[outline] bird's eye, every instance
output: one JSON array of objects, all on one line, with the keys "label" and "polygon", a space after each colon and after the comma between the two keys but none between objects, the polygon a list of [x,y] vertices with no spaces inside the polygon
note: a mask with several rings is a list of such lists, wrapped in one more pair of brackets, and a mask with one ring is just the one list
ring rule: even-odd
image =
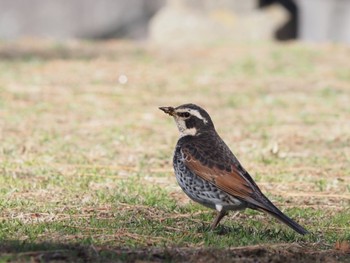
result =
[{"label": "bird's eye", "polygon": [[189,118],[191,116],[190,113],[186,112],[182,112],[184,113],[178,113],[178,116],[185,118]]}]

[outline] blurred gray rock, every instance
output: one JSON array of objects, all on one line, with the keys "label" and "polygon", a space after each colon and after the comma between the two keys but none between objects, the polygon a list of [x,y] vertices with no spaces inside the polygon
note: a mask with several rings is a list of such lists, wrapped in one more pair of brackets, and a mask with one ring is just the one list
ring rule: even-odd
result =
[{"label": "blurred gray rock", "polygon": [[287,13],[279,6],[275,5],[263,10],[257,9],[257,0],[218,0],[214,1],[210,0],[169,0],[165,6],[152,18],[150,25],[150,39],[154,42],[159,44],[176,45],[185,45],[189,43],[193,44],[227,39],[243,41],[273,39],[275,32],[279,25],[287,20]]},{"label": "blurred gray rock", "polygon": [[122,37],[141,38],[147,36],[148,22],[151,18],[163,4],[164,0],[72,0],[0,0],[0,39],[11,39],[19,37],[34,37],[69,38],[99,38]]}]

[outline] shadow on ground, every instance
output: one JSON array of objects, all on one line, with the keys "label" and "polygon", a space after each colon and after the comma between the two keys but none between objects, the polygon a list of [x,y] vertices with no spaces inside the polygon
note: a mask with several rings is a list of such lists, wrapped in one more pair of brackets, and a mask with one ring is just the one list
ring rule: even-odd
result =
[{"label": "shadow on ground", "polygon": [[71,244],[49,243],[29,243],[22,241],[2,241],[0,247],[0,261],[3,262],[104,262],[112,261],[131,262],[142,260],[149,262],[162,262],[166,261],[177,262],[204,262],[208,263],[215,262],[350,262],[350,255],[336,250],[326,250],[318,251],[313,248],[309,248],[294,244],[275,244],[267,246],[253,246],[224,249],[202,248],[182,248],[178,247],[158,248],[143,248],[127,249],[111,246],[96,247],[92,245]]}]

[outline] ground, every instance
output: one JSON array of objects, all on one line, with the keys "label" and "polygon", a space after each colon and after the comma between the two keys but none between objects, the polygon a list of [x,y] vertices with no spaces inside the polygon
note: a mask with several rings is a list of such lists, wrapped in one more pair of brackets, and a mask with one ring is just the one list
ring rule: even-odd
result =
[{"label": "ground", "polygon": [[[350,48],[340,45],[322,45],[294,43],[236,43],[218,42],[195,47],[158,47],[150,44],[115,41],[101,42],[72,41],[62,42],[26,40],[0,43],[0,166],[0,262],[15,261],[130,261],[252,262],[308,262],[313,261],[350,262],[350,209],[350,70],[349,66]],[[190,102],[200,105],[209,112],[219,133],[269,198],[282,210],[310,231],[309,235],[301,236],[264,214],[249,210],[229,214],[216,231],[207,229],[214,217],[213,212],[189,201],[176,184],[172,169],[172,156],[178,133],[173,120],[158,109],[159,106],[175,106]]]}]

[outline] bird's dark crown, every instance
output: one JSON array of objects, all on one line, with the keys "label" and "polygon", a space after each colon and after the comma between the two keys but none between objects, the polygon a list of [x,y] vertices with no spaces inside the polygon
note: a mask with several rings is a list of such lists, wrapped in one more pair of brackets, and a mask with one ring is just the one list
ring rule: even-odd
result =
[{"label": "bird's dark crown", "polygon": [[[194,104],[184,104],[175,108],[175,111],[178,112],[178,115],[182,113],[181,112],[182,110],[189,113],[191,115],[190,118],[194,117],[195,118],[201,120],[199,123],[209,124],[207,125],[209,126],[213,126],[212,120],[211,119],[208,113],[202,108]],[[197,113],[198,111],[199,115],[195,113]]]}]

